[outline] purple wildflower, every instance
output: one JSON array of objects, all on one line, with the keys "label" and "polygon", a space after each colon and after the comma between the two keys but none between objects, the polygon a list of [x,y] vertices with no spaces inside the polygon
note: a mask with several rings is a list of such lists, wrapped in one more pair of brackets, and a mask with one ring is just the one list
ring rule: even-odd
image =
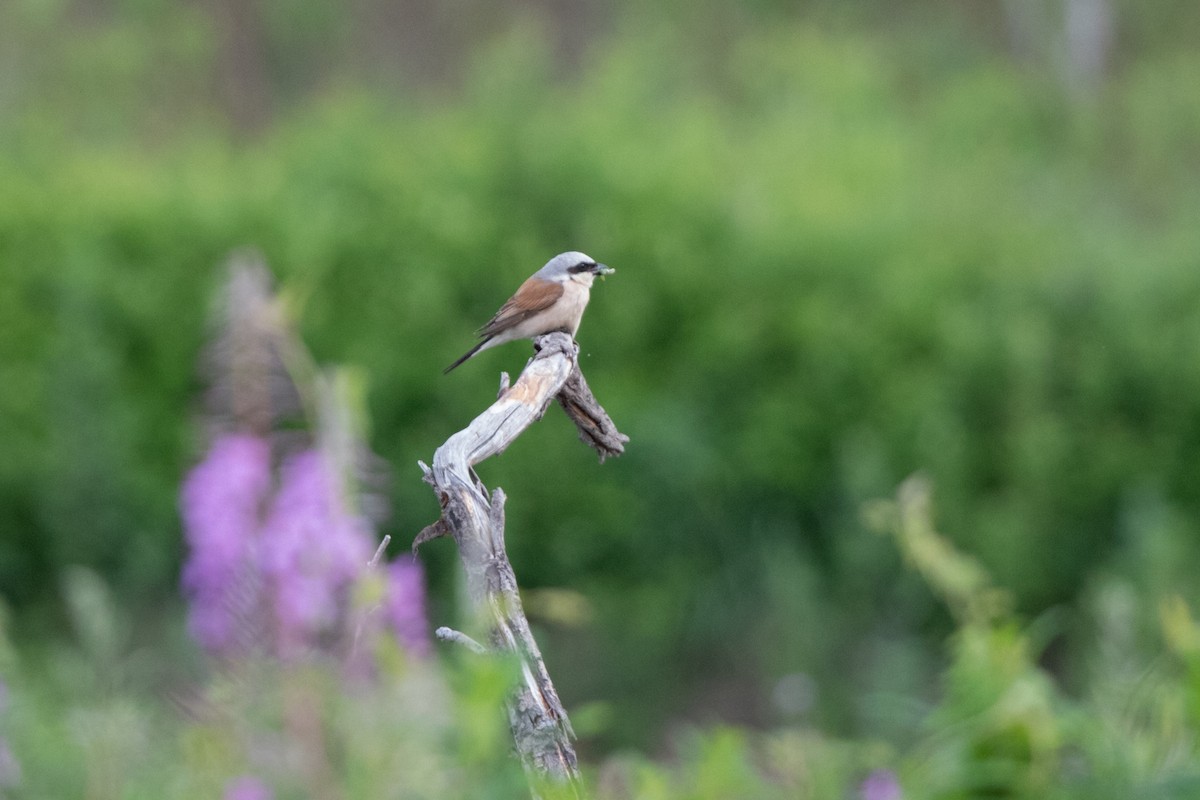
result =
[{"label": "purple wildflower", "polygon": [[269,445],[264,440],[250,435],[228,434],[215,440],[206,458],[190,472],[182,488],[181,501],[185,536],[191,552],[182,574],[183,587],[191,601],[188,624],[191,634],[206,650],[216,653],[227,652],[236,644],[239,622],[254,609],[254,592],[247,584],[252,575],[256,538],[262,506],[271,484]]},{"label": "purple wildflower", "polygon": [[415,558],[402,556],[390,564],[387,570],[386,612],[388,621],[398,640],[403,647],[417,657],[427,657],[431,651],[425,608],[425,585],[423,568]]},{"label": "purple wildflower", "polygon": [[252,776],[243,776],[230,781],[227,785],[223,794],[223,800],[273,800],[274,796],[272,789],[259,779]]},{"label": "purple wildflower", "polygon": [[888,769],[875,769],[862,782],[859,787],[859,800],[902,800],[903,796],[902,790],[895,772]]},{"label": "purple wildflower", "polygon": [[334,630],[346,608],[348,592],[352,584],[365,570],[372,551],[370,530],[366,522],[345,512],[332,477],[320,452],[309,450],[293,456],[283,465],[281,484],[261,534],[261,571],[267,582],[278,633],[278,644],[281,654],[290,654],[305,646],[314,644],[320,635]]}]

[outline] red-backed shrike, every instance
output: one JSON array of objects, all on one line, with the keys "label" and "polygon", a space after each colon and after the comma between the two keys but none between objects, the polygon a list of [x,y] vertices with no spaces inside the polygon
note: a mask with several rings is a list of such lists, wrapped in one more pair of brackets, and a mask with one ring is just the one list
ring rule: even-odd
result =
[{"label": "red-backed shrike", "polygon": [[489,322],[477,332],[482,341],[443,371],[447,373],[481,351],[504,343],[561,330],[574,337],[590,297],[590,289],[596,276],[604,276],[615,271],[582,253],[573,251],[557,255],[538,271],[525,281]]}]

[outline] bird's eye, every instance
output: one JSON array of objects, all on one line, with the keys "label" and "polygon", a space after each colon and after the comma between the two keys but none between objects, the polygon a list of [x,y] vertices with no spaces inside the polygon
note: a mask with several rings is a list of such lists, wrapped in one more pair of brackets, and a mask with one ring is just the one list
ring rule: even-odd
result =
[{"label": "bird's eye", "polygon": [[577,273],[589,271],[595,268],[596,264],[595,262],[581,262],[567,269],[571,273]]}]

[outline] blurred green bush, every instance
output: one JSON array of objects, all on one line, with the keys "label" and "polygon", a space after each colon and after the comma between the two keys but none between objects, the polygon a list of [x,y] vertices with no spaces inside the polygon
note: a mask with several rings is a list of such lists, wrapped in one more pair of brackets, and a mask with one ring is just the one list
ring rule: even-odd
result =
[{"label": "blurred green bush", "polygon": [[[1120,574],[1149,591],[1194,593],[1200,499],[1200,191],[1200,56],[1175,44],[1138,55],[1090,102],[1068,103],[1053,82],[959,39],[934,47],[940,28],[918,39],[785,17],[719,29],[643,16],[618,27],[565,82],[538,27],[519,27],[476,56],[457,93],[435,97],[333,89],[248,142],[202,124],[171,136],[78,134],[61,96],[3,126],[0,160],[0,588],[20,612],[42,607],[66,564],[90,565],[149,613],[174,592],[180,551],[175,490],[197,451],[195,365],[224,255],[241,245],[257,245],[302,306],[303,335],[321,361],[354,362],[370,375],[371,446],[394,464],[392,533],[402,543],[439,513],[415,465],[489,402],[500,370],[519,371],[527,354],[518,344],[491,351],[447,378],[439,374],[521,279],[558,251],[581,248],[619,270],[596,290],[580,335],[583,366],[598,396],[632,441],[626,457],[599,467],[556,411],[483,474],[507,491],[510,556],[528,588],[567,587],[583,593],[593,610],[586,630],[545,622],[546,654],[568,706],[599,698],[614,705],[597,744],[645,742],[665,717],[765,722],[787,716],[768,699],[777,678],[802,672],[820,689],[805,714],[833,730],[903,731],[905,724],[863,701],[877,691],[925,695],[938,651],[921,637],[948,632],[951,620],[885,543],[862,526],[857,509],[919,467],[937,483],[942,526],[987,566],[1027,615],[1090,596],[1101,574]],[[1083,681],[1094,621],[1082,610],[1058,624],[1052,658],[1068,684]],[[447,616],[454,563],[448,548],[426,547]]]}]

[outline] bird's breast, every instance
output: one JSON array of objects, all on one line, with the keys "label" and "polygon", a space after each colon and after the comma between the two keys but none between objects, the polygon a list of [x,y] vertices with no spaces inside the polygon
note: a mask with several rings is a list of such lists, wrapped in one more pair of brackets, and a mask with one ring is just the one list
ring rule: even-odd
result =
[{"label": "bird's breast", "polygon": [[565,328],[574,336],[579,327],[583,313],[589,301],[590,291],[588,287],[574,281],[569,281],[565,284],[563,294],[558,305],[562,306],[562,318],[561,327]]}]

